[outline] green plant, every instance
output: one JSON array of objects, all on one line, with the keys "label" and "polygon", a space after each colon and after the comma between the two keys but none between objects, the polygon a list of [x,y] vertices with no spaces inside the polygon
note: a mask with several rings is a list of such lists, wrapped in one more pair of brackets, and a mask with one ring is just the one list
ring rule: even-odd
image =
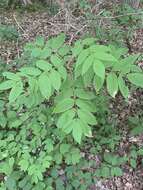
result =
[{"label": "green plant", "polygon": [[14,26],[8,25],[2,25],[1,23],[0,28],[0,40],[4,40],[13,41],[14,39],[14,41],[18,39],[19,38],[19,34],[17,30]]},{"label": "green plant", "polygon": [[131,44],[135,31],[142,28],[142,22],[143,18],[142,11],[141,9],[135,9],[130,6],[127,4],[119,5],[121,4],[112,4],[112,8],[107,4],[106,6],[102,8],[101,14],[99,16],[94,14],[90,11],[89,11],[85,14],[89,24],[91,28],[91,33],[95,32],[97,38],[101,41],[103,42],[108,41],[109,43],[116,44],[122,46],[126,45],[130,52],[132,52]]},{"label": "green plant", "polygon": [[[142,88],[143,86],[143,74],[141,69],[135,63],[140,55],[126,55],[127,49],[117,48],[111,45],[107,46],[98,44],[94,38],[89,38],[77,41],[74,46],[70,47],[65,42],[66,37],[63,33],[58,36],[47,41],[42,38],[38,38],[35,42],[25,45],[25,51],[30,58],[31,62],[23,65],[14,70],[10,70],[2,72],[0,87],[0,116],[0,124],[1,128],[0,139],[0,173],[3,177],[1,183],[2,189],[44,189],[52,189],[53,184],[47,176],[49,176],[48,171],[56,165],[76,165],[81,160],[82,156],[80,151],[82,143],[87,140],[87,137],[93,139],[95,131],[92,134],[92,130],[96,125],[98,129],[101,123],[104,126],[104,121],[98,124],[98,111],[96,97],[98,97],[101,89],[107,89],[108,94],[114,98],[119,91],[127,100],[130,92],[128,86],[132,84]],[[122,173],[118,166],[105,160],[111,170],[111,176],[116,176]],[[103,126],[99,134],[101,134],[99,138],[102,146],[107,139],[102,140],[102,134],[106,134],[106,130]],[[112,150],[116,144],[116,133],[109,145]],[[59,187],[63,188],[63,182],[59,178],[57,182]],[[74,180],[73,184],[74,188],[81,185]],[[107,132],[112,130],[109,125]],[[112,168],[109,164],[113,164]],[[70,64],[70,67],[65,66]],[[90,173],[87,177],[90,178]]]}]

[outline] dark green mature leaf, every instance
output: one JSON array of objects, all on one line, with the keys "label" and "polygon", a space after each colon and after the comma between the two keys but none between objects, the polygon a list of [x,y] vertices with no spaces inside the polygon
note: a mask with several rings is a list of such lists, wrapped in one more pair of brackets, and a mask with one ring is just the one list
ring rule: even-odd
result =
[{"label": "dark green mature leaf", "polygon": [[55,106],[54,113],[60,113],[70,109],[74,106],[74,100],[70,98],[66,98],[68,99],[64,99],[64,100],[60,102]]},{"label": "dark green mature leaf", "polygon": [[51,95],[51,83],[49,77],[45,74],[41,74],[43,75],[40,75],[38,82],[40,91],[44,98],[45,97],[47,100]]},{"label": "dark green mature leaf", "polygon": [[135,127],[131,130],[131,135],[138,135],[143,133],[143,125]]},{"label": "dark green mature leaf", "polygon": [[143,74],[141,73],[130,73],[132,74],[128,74],[127,77],[130,82],[138,87],[139,87],[143,88]]},{"label": "dark green mature leaf", "polygon": [[107,77],[107,90],[110,95],[111,95],[114,99],[118,91],[118,79],[116,74],[114,73],[109,73]]},{"label": "dark green mature leaf", "polygon": [[111,175],[114,176],[122,176],[123,174],[123,172],[121,168],[117,167],[113,167],[112,169],[111,167]]}]

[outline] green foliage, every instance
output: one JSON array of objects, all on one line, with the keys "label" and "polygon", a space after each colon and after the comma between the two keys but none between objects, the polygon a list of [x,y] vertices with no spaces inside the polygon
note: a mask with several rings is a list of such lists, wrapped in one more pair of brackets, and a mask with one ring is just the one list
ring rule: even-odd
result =
[{"label": "green foliage", "polygon": [[[87,189],[93,182],[90,172],[85,173],[79,170],[77,176],[69,172],[74,168],[82,161],[82,147],[87,140],[92,141],[95,139],[95,149],[91,152],[98,153],[107,148],[113,152],[120,139],[120,135],[118,135],[116,129],[110,123],[106,123],[106,118],[108,111],[106,104],[104,104],[105,98],[104,92],[106,88],[109,95],[114,98],[119,91],[127,100],[129,95],[129,89],[132,84],[143,88],[142,71],[135,63],[140,55],[126,55],[127,50],[115,47],[110,45],[108,46],[98,44],[95,39],[89,38],[77,41],[74,46],[70,46],[66,45],[65,40],[66,36],[63,33],[58,36],[50,39],[46,41],[42,38],[37,38],[35,42],[25,45],[25,54],[28,55],[28,61],[22,65],[17,65],[15,70],[10,69],[2,71],[0,81],[0,132],[0,173],[4,178],[1,183],[2,189],[47,189],[51,189],[56,186],[56,189],[65,189],[65,182],[60,177],[59,172],[55,171],[56,166],[70,166],[66,170],[70,184],[66,189]],[[97,176],[106,177],[123,175],[120,166],[127,160],[110,152],[104,154],[103,159],[104,162],[96,173]],[[72,65],[69,71],[66,67],[67,63],[72,60]],[[81,180],[76,180],[79,175]],[[131,165],[135,165],[133,160]]]},{"label": "green foliage", "polygon": [[16,38],[19,38],[19,34],[17,30],[14,26],[8,25],[2,25],[1,23],[0,28],[0,40],[2,40],[13,41],[14,39],[14,41],[18,39]]}]

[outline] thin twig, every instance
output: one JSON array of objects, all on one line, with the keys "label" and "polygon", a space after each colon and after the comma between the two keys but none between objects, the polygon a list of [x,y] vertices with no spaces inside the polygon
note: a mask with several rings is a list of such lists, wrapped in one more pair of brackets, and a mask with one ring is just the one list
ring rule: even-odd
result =
[{"label": "thin twig", "polygon": [[71,45],[71,44],[74,39],[78,34],[80,32],[86,27],[88,26],[86,25],[85,25],[81,28],[73,35],[72,36],[69,42],[69,45]]},{"label": "thin twig", "polygon": [[25,35],[27,35],[25,31],[19,23],[16,18],[16,16],[17,15],[13,14],[13,17],[19,29],[21,29]]}]

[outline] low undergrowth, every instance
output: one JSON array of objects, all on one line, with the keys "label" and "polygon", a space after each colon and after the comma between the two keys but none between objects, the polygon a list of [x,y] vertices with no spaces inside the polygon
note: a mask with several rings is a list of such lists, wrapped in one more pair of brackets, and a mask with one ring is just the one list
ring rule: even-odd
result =
[{"label": "low undergrowth", "polygon": [[[107,178],[123,175],[123,170],[124,164],[128,163],[133,169],[137,167],[138,163],[138,159],[142,159],[143,153],[143,147],[132,146],[128,154],[118,155],[119,144],[122,138],[122,131],[111,117],[109,106],[110,101],[116,98],[117,94],[122,96],[124,101],[128,102],[133,89],[139,88],[143,88],[143,74],[142,70],[136,63],[140,58],[141,54],[128,55],[128,49],[122,47],[110,45],[100,45],[96,39],[92,38],[80,39],[70,46],[65,43],[66,36],[63,33],[56,37],[51,38],[47,41],[40,37],[34,42],[29,43],[25,46],[23,55],[19,60],[20,64],[12,65],[8,68],[2,66],[0,76],[0,177],[1,185],[0,190],[11,190],[15,189],[31,190],[41,190],[64,189],[69,190],[77,189],[86,190],[93,186],[100,177]],[[131,135],[136,135],[143,130],[138,124],[135,128],[131,127]],[[27,60],[22,62],[23,56]],[[98,155],[100,162],[96,161]],[[131,123],[135,120],[132,118]],[[139,118],[138,122],[141,122]]]}]

